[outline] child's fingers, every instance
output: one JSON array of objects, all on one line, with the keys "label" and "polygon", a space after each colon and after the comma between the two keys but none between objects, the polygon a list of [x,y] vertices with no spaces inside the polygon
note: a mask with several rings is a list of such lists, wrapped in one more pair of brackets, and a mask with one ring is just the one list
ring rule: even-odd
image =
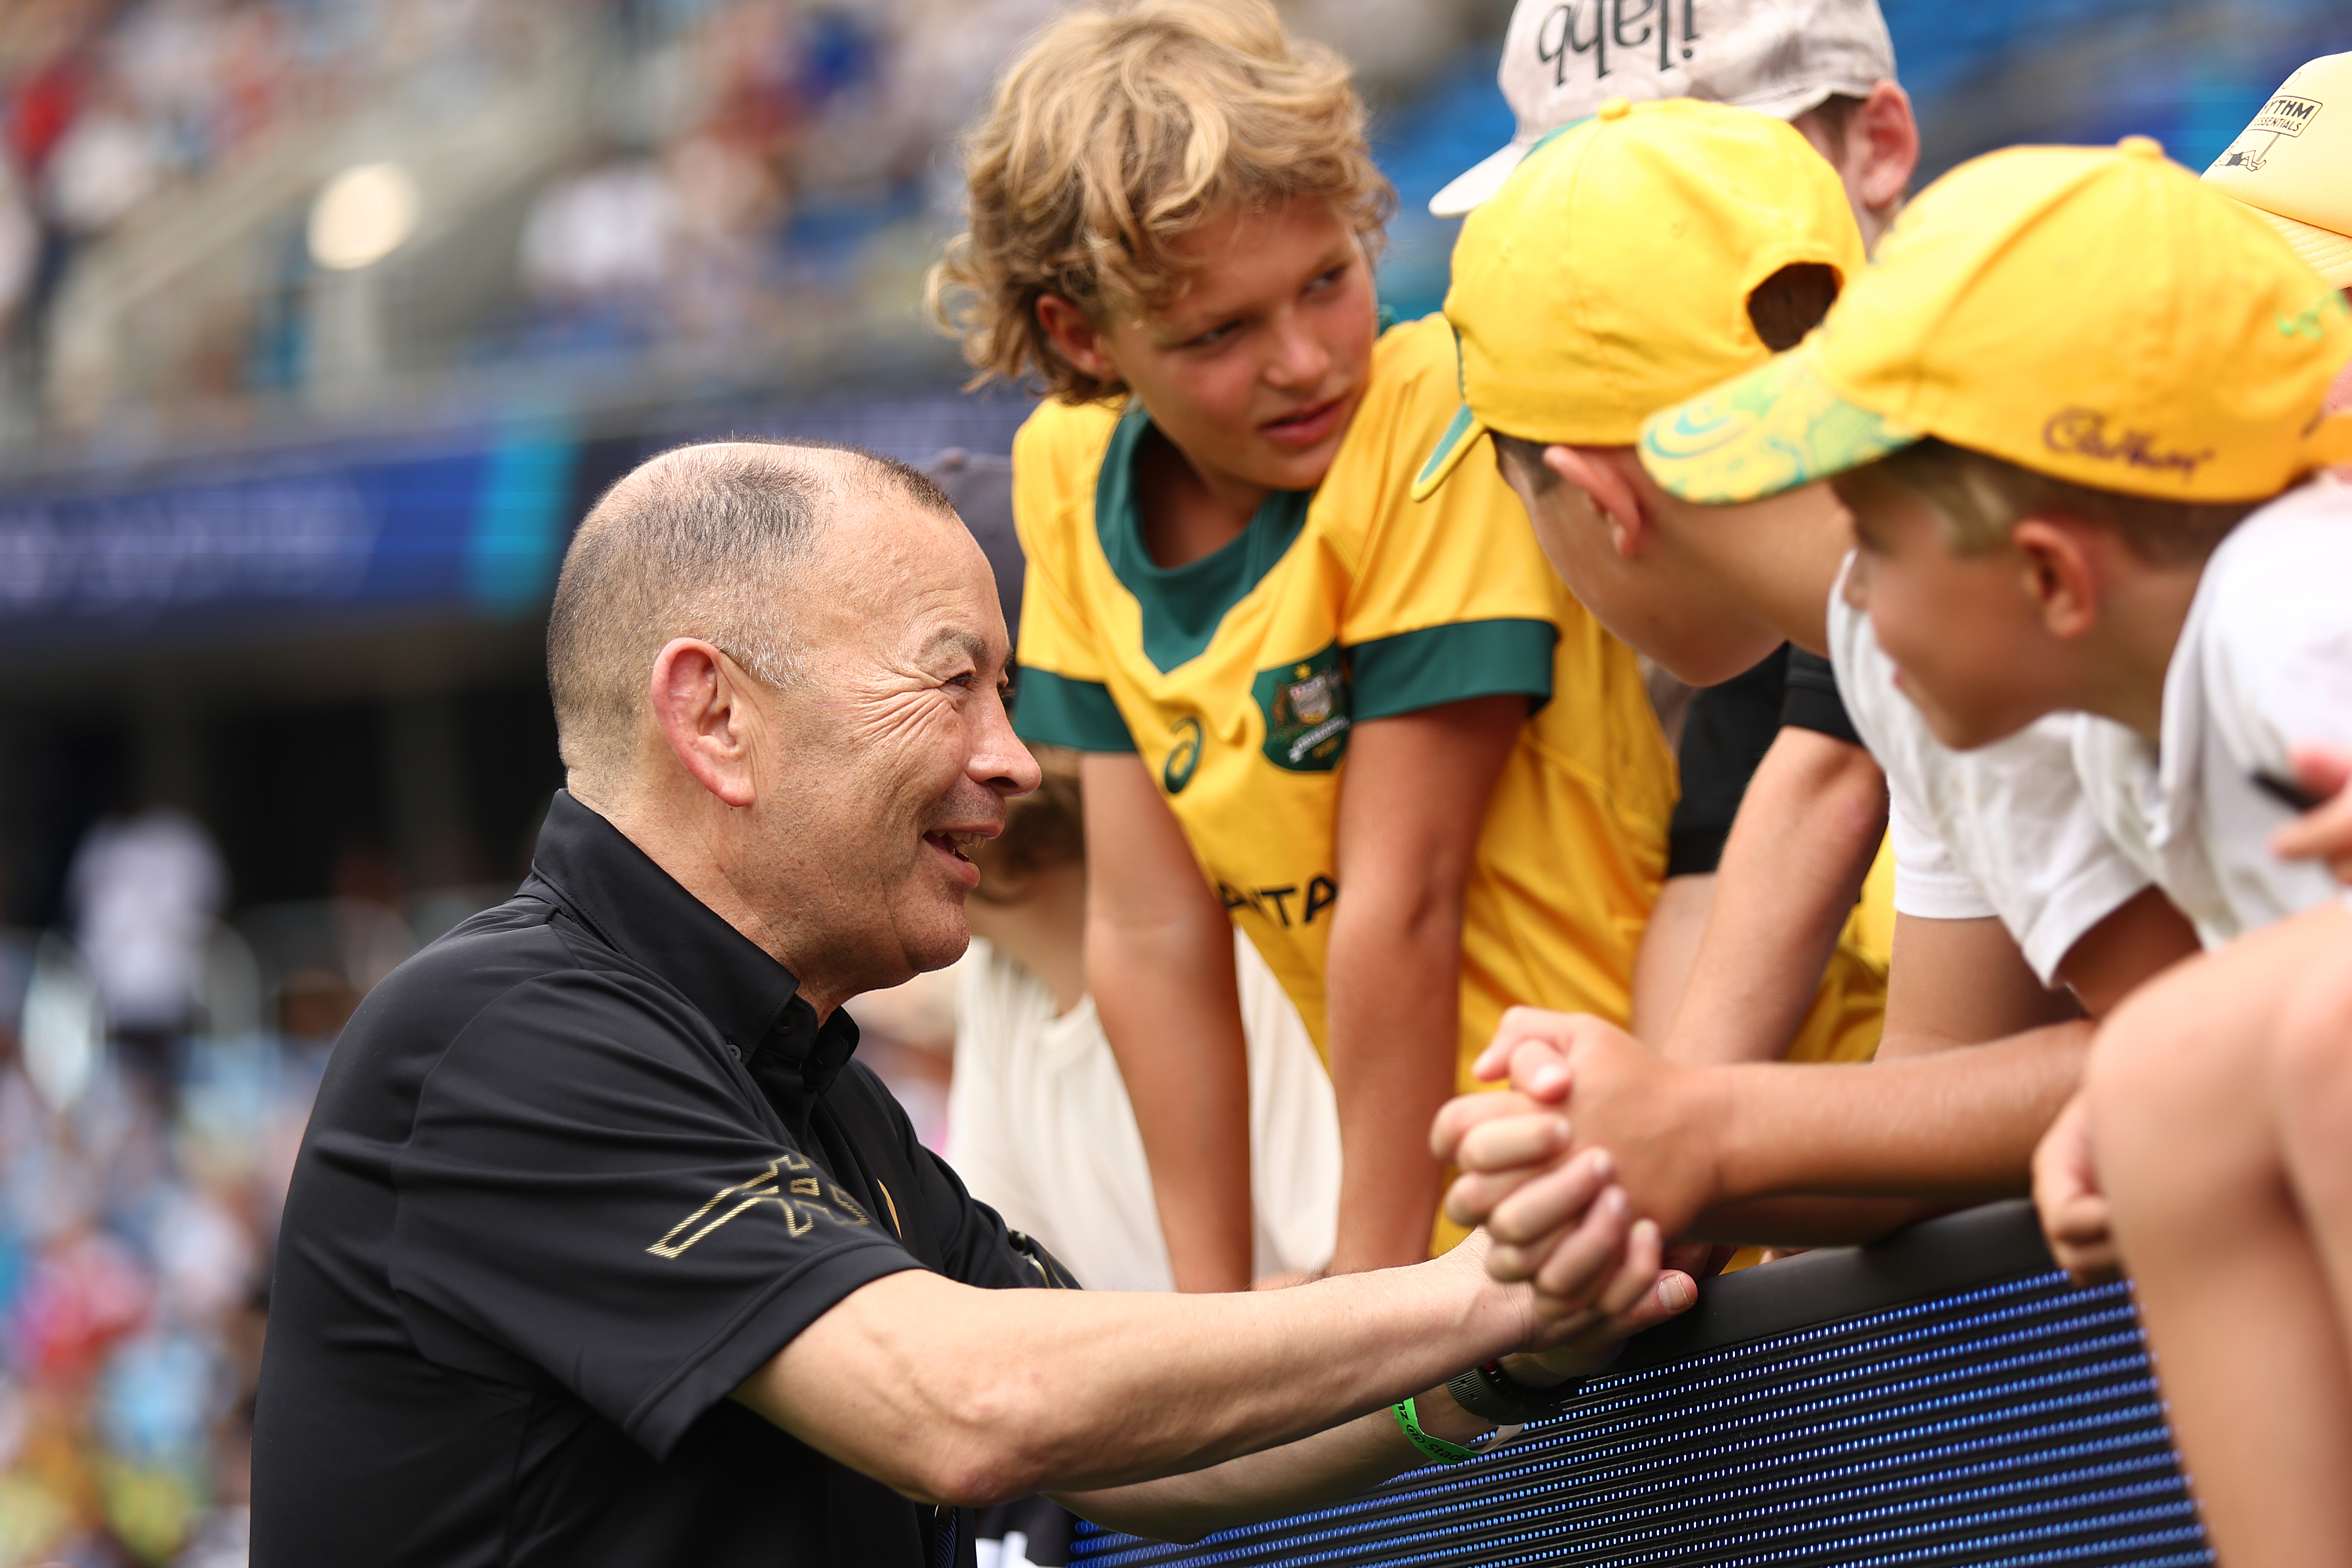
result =
[{"label": "child's fingers", "polygon": [[1488,1121],[1518,1116],[1557,1116],[1551,1107],[1506,1089],[1457,1096],[1440,1108],[1432,1123],[1431,1146],[1433,1155],[1449,1163],[1456,1163],[1456,1153],[1461,1142],[1472,1130]]},{"label": "child's fingers", "polygon": [[2272,840],[2273,850],[2283,858],[2321,860],[2338,881],[2352,885],[2352,753],[2317,746],[2305,746],[2295,749],[2292,760],[2297,781],[2313,795],[2330,798],[2277,831]]},{"label": "child's fingers", "polygon": [[1555,1111],[1545,1110],[1530,1114],[1488,1118],[1471,1127],[1456,1143],[1453,1162],[1463,1172],[1494,1173],[1548,1163],[1571,1148],[1572,1135],[1569,1121]]},{"label": "child's fingers", "polygon": [[1447,1217],[1458,1225],[1474,1228],[1484,1225],[1496,1205],[1519,1187],[1545,1173],[1540,1166],[1528,1166],[1498,1173],[1476,1173],[1459,1176],[1448,1187],[1444,1206]]},{"label": "child's fingers", "polygon": [[2295,747],[2291,753],[2292,763],[2298,781],[2315,794],[2332,796],[2344,792],[2352,783],[2352,752],[2317,745]]},{"label": "child's fingers", "polygon": [[2078,1286],[2087,1287],[2113,1282],[2122,1277],[2122,1260],[2111,1229],[2108,1205],[2104,1198],[2092,1195],[2044,1218],[2045,1234],[2054,1258]]},{"label": "child's fingers", "polygon": [[1604,1151],[1593,1150],[1579,1156],[1563,1166],[1528,1182],[1496,1204],[1486,1220],[1486,1228],[1498,1242],[1527,1246],[1579,1221],[1578,1216],[1593,1207],[1625,1217],[1631,1208],[1623,1190],[1610,1185],[1614,1168]]},{"label": "child's fingers", "polygon": [[1516,1006],[1508,1011],[1469,1072],[1490,1083],[1508,1075],[1512,1088],[1547,1100],[1558,1100],[1569,1091],[1569,1058],[1580,1032],[1591,1021],[1581,1013],[1548,1013],[1533,1006]]}]

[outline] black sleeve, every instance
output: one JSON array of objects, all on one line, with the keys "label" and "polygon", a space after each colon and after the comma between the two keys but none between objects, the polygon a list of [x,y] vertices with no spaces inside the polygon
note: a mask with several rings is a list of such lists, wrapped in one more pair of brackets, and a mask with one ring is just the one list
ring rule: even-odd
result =
[{"label": "black sleeve", "polygon": [[918,1205],[935,1233],[925,1240],[942,1260],[941,1273],[961,1282],[988,1289],[1031,1288],[1079,1289],[1077,1279],[1034,1238],[1008,1227],[994,1209],[972,1196],[947,1161],[918,1142],[908,1123],[905,1129],[908,1153],[924,1190]]},{"label": "black sleeve", "polygon": [[393,1172],[397,1204],[390,1274],[409,1329],[426,1357],[460,1372],[556,1385],[581,1399],[659,1459],[700,1416],[817,1318],[862,1284],[919,1265],[817,1162],[772,1133],[743,1087],[697,1037],[682,1002],[624,974],[565,970],[521,983],[477,1016],[440,1058],[419,1092],[414,1131]]},{"label": "black sleeve", "polygon": [[1749,781],[1780,726],[1787,667],[1786,655],[1778,649],[1756,666],[1727,681],[1700,690],[1692,702],[1678,749],[1681,794],[1670,825],[1667,877],[1707,874],[1717,869],[1729,831]]},{"label": "black sleeve", "polygon": [[1035,1239],[1008,1227],[993,1208],[973,1197],[951,1165],[920,1142],[906,1112],[880,1078],[863,1063],[852,1060],[827,1098],[827,1113],[838,1125],[840,1137],[856,1146],[857,1163],[891,1194],[883,1199],[892,1224],[904,1226],[902,1242],[919,1261],[950,1279],[983,1289],[1034,1288],[1078,1289],[1077,1279]]},{"label": "black sleeve", "polygon": [[1793,647],[1790,650],[1785,699],[1780,716],[1780,724],[1810,730],[1857,747],[1864,745],[1843,703],[1833,668],[1828,659]]}]

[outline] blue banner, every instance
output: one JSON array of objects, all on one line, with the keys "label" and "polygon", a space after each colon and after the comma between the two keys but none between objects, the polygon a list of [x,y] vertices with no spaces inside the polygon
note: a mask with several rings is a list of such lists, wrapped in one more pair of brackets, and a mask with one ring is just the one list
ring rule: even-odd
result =
[{"label": "blue banner", "polygon": [[488,445],[253,460],[148,475],[138,487],[24,489],[0,499],[0,637],[189,629],[261,613],[434,607],[502,616],[531,613],[546,600],[566,538],[579,447],[565,432],[534,427]]}]

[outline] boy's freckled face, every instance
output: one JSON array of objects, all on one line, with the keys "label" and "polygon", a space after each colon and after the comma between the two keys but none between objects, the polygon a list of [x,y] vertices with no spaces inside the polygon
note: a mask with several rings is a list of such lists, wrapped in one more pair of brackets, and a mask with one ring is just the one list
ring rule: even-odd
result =
[{"label": "boy's freckled face", "polygon": [[1139,320],[1115,320],[1104,339],[1119,373],[1167,437],[1201,469],[1263,489],[1307,489],[1318,485],[1339,449],[1362,394],[1378,331],[1371,268],[1351,226],[1325,203],[1303,197],[1269,209],[1232,214],[1203,224],[1174,243],[1172,248],[1192,265],[1182,294]]},{"label": "boy's freckled face", "polygon": [[2009,547],[1969,556],[1958,555],[1945,543],[1935,514],[1925,502],[1891,483],[1851,475],[1835,489],[1853,519],[1858,552],[1844,589],[1848,603],[1868,613],[1879,645],[1896,667],[1898,683],[1940,742],[1960,751],[1986,745],[2010,736],[2052,710],[2048,690],[2050,672],[2065,652],[2051,638],[2021,585],[2029,565]]}]

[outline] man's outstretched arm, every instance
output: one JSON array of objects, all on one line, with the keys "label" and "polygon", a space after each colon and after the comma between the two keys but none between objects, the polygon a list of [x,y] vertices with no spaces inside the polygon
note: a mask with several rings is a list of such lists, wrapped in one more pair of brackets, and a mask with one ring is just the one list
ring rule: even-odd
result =
[{"label": "man's outstretched arm", "polygon": [[[1681,1309],[1693,1297],[1685,1276],[1659,1274],[1655,1228],[1628,1224],[1621,1208],[1599,1204],[1579,1246],[1587,1260],[1571,1310],[1486,1278],[1477,1240],[1428,1263],[1272,1291],[1200,1296],[972,1289],[919,1269],[894,1274],[856,1290],[804,1330],[736,1393],[739,1399],[814,1447],[911,1497],[932,1502],[981,1503],[1044,1489],[1068,1494],[1078,1510],[1120,1529],[1179,1535],[1360,1487],[1420,1461],[1404,1441],[1380,1434],[1389,1403],[1425,1390],[1441,1436],[1469,1436],[1441,1383],[1469,1365],[1526,1347],[1556,1351],[1541,1364],[1515,1360],[1511,1369],[1528,1382],[1556,1380],[1593,1363],[1616,1337]],[[1306,1447],[1299,1441],[1360,1416],[1365,1420]],[[1585,1173],[1594,1194],[1604,1179]]]}]

